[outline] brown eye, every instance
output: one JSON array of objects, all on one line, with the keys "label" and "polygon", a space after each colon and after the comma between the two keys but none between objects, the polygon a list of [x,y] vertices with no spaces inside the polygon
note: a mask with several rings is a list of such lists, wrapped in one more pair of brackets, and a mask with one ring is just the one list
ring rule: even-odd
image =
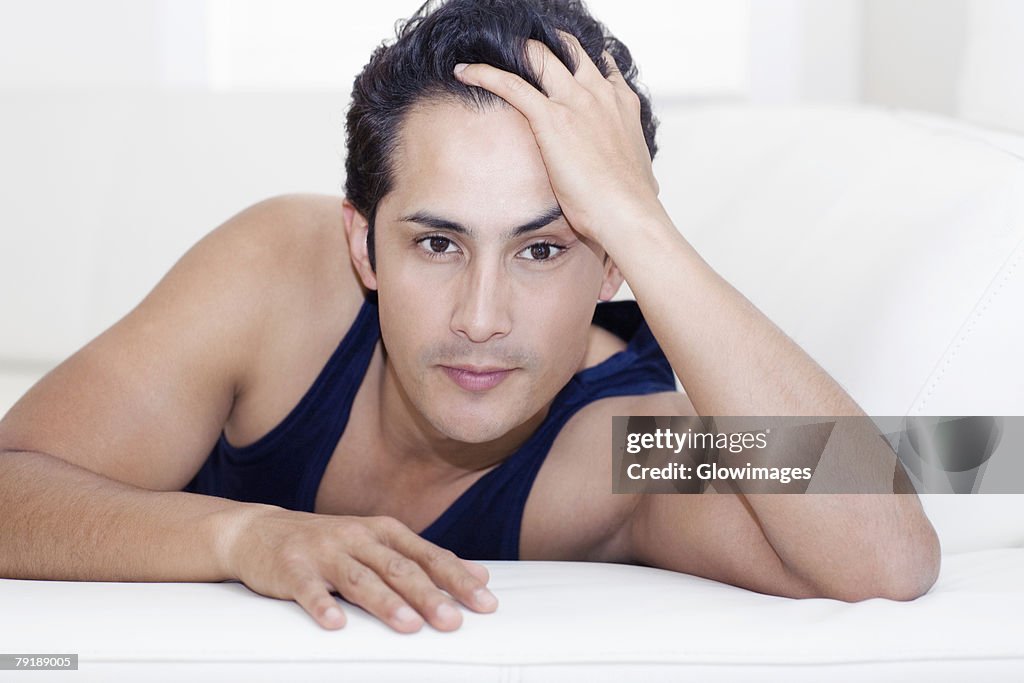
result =
[{"label": "brown eye", "polygon": [[436,253],[443,253],[447,250],[451,243],[451,242],[448,238],[437,236],[429,237],[429,246],[431,250]]},{"label": "brown eye", "polygon": [[546,261],[553,260],[561,255],[568,248],[547,242],[537,242],[523,249],[518,255],[526,260],[541,261]]}]

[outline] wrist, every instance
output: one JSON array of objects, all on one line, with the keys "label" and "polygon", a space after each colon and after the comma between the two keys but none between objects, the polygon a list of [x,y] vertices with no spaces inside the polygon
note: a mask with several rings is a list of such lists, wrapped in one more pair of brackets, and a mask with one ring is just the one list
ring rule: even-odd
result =
[{"label": "wrist", "polygon": [[658,208],[641,212],[633,212],[628,219],[619,219],[614,225],[610,225],[597,239],[609,256],[621,269],[633,260],[641,262],[649,260],[650,255],[660,253],[667,249],[677,249],[681,246],[690,247],[659,202]]},{"label": "wrist", "polygon": [[238,563],[238,554],[243,552],[247,544],[245,539],[253,524],[260,518],[272,511],[283,509],[277,506],[255,503],[241,503],[219,511],[212,515],[211,520],[213,531],[213,549],[219,573],[226,580],[239,580]]}]

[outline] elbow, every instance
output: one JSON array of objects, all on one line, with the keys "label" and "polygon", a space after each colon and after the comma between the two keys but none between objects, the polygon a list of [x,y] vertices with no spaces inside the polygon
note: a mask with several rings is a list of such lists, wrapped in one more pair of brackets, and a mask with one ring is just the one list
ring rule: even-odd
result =
[{"label": "elbow", "polygon": [[929,523],[927,531],[912,545],[913,551],[898,553],[898,561],[890,566],[897,566],[898,576],[892,576],[892,570],[884,592],[879,597],[901,601],[911,601],[925,595],[935,584],[939,575],[941,564],[941,549],[939,539]]},{"label": "elbow", "polygon": [[899,549],[894,549],[880,557],[873,568],[862,566],[855,579],[831,585],[821,596],[848,602],[858,602],[875,598],[906,602],[913,601],[927,594],[937,581],[941,564],[941,551],[939,539],[929,524],[928,530]]}]

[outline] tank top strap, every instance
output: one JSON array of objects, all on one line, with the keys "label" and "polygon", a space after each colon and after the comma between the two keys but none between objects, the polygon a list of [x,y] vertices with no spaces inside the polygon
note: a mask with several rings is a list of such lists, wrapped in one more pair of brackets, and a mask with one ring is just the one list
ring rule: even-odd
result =
[{"label": "tank top strap", "polygon": [[376,307],[371,301],[364,301],[354,321],[309,389],[283,420],[255,442],[244,446],[230,444],[223,431],[203,467],[183,490],[251,502],[268,503],[295,510],[313,511],[317,489],[330,456],[346,427],[353,402],[371,360],[380,333]]}]

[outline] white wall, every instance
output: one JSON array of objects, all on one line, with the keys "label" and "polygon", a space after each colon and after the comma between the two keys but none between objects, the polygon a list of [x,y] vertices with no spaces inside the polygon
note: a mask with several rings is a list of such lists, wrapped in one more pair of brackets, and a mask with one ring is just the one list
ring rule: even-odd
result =
[{"label": "white wall", "polygon": [[75,2],[71,0],[3,0],[0,4],[0,88],[35,88],[99,86],[146,86],[154,83],[160,71],[159,3],[127,0],[91,0],[87,2]]},{"label": "white wall", "polygon": [[1017,0],[973,0],[968,8],[967,23],[967,47],[958,85],[958,115],[967,120],[987,126],[1024,133],[1024,3]]},{"label": "white wall", "polygon": [[849,103],[858,101],[861,93],[861,81],[863,4],[861,0],[754,0],[750,6],[748,70],[750,75],[747,95],[754,104],[790,104],[800,102],[820,102]]},{"label": "white wall", "polygon": [[[213,87],[227,89],[337,88],[341,82],[346,88],[380,40],[392,36],[396,18],[409,16],[418,6],[418,1],[384,0],[359,5],[357,13],[351,4],[324,0],[299,0],[284,4],[278,0],[208,0],[210,81]],[[666,101],[682,97],[737,96],[747,88],[746,55],[750,0],[641,0],[629,3],[618,0],[591,0],[586,5],[615,35],[628,44],[641,69],[644,82],[659,99]]]},{"label": "white wall", "polygon": [[916,0],[866,0],[864,16],[864,100],[869,103],[929,111],[949,115],[956,115],[958,107],[957,83],[963,59],[966,39],[967,0],[930,0],[926,4]]}]

